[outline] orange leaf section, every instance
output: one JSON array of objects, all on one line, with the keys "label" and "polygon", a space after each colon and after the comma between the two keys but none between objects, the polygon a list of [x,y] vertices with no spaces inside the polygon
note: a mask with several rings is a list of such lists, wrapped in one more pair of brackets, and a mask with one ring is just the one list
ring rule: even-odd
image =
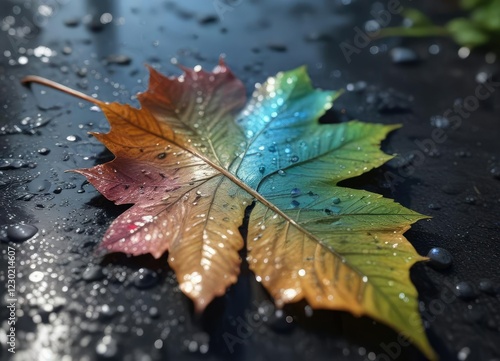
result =
[{"label": "orange leaf section", "polygon": [[232,184],[218,169],[227,167],[239,145],[229,151],[205,146],[230,135],[221,127],[232,118],[245,102],[245,89],[222,62],[213,73],[185,69],[185,74],[178,78],[166,78],[152,69],[149,91],[139,96],[142,109],[116,103],[100,105],[111,126],[108,134],[93,133],[116,157],[113,161],[87,169],[75,171],[84,175],[104,196],[118,204],[135,204],[131,208],[117,218],[106,232],[101,248],[112,251],[136,255],[151,253],[156,259],[169,250],[169,263],[176,273],[181,289],[194,301],[196,310],[201,312],[214,297],[223,295],[227,287],[236,281],[241,262],[238,252],[244,244],[238,228],[241,224],[246,207],[252,200],[243,190],[235,197]]}]

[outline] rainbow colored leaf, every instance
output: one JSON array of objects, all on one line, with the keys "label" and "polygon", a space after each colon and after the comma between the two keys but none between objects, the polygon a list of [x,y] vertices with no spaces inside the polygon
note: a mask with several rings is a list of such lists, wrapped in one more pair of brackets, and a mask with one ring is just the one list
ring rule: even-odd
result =
[{"label": "rainbow colored leaf", "polygon": [[[101,247],[110,252],[123,252],[134,255],[150,253],[157,258],[168,250],[168,263],[175,271],[182,291],[193,300],[197,311],[202,311],[214,297],[221,296],[238,277],[241,262],[238,252],[246,245],[239,231],[247,208],[255,204],[250,214],[247,241],[248,262],[257,279],[266,287],[278,306],[303,299],[316,308],[348,311],[356,316],[366,315],[386,324],[408,337],[430,359],[437,358],[427,340],[417,308],[417,293],[409,278],[409,270],[414,263],[426,259],[418,255],[403,234],[416,221],[425,217],[377,194],[337,186],[339,181],[360,175],[382,164],[391,158],[380,150],[379,145],[389,132],[399,127],[353,121],[339,124],[319,124],[318,119],[332,104],[338,93],[314,89],[304,67],[280,73],[257,86],[247,103],[243,85],[222,62],[212,72],[183,68],[184,74],[177,78],[167,78],[150,68],[150,85],[148,91],[139,95],[140,109],[116,103],[104,103],[68,89],[63,90],[98,104],[110,122],[111,130],[108,134],[93,133],[116,157],[113,161],[87,169],[77,169],[106,197],[118,204],[130,203],[134,205],[116,219],[106,232]],[[38,81],[32,77],[25,81]]]}]

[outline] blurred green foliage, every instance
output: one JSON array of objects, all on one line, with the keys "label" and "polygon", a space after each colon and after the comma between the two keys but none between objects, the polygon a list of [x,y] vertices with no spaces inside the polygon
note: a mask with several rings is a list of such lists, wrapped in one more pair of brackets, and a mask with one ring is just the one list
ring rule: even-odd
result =
[{"label": "blurred green foliage", "polygon": [[451,20],[442,26],[435,25],[423,12],[413,8],[408,8],[404,10],[402,14],[408,21],[409,26],[387,28],[382,30],[381,36],[413,36],[417,37],[428,36],[450,36],[457,44],[471,48],[482,46],[493,48],[500,46],[500,0],[460,0],[460,6],[465,12],[463,17],[458,17]]}]

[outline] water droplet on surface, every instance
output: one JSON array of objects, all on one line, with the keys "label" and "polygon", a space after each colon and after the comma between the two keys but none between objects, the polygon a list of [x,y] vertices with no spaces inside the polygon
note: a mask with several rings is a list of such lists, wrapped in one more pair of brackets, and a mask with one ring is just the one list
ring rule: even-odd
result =
[{"label": "water droplet on surface", "polygon": [[279,174],[277,175],[284,176],[286,175],[286,172],[285,171],[280,169],[277,173]]},{"label": "water droplet on surface", "polygon": [[359,92],[363,91],[367,88],[367,84],[366,81],[359,81],[355,83],[351,83],[347,84],[346,89],[347,91],[352,92]]},{"label": "water droplet on surface", "polygon": [[97,265],[89,265],[84,271],[82,275],[82,279],[86,281],[94,281],[102,279],[104,276],[104,274],[101,266]]},{"label": "water droplet on surface", "polygon": [[443,248],[437,247],[433,247],[435,248],[430,249],[427,255],[430,259],[429,263],[433,268],[438,269],[445,269],[450,267],[453,260],[452,256],[449,251]]},{"label": "water droplet on surface", "polygon": [[494,178],[495,178],[500,180],[500,166],[493,166],[490,170],[490,172]]},{"label": "water droplet on surface", "polygon": [[206,354],[208,352],[209,348],[209,343],[210,339],[208,334],[204,332],[197,332],[192,335],[191,339],[185,340],[185,344],[187,347],[188,351],[193,353],[198,352],[202,354]]},{"label": "water droplet on surface", "polygon": [[488,279],[484,279],[479,282],[479,289],[480,291],[488,294],[493,295],[497,293],[495,287],[494,283],[490,280]]},{"label": "water droplet on surface", "polygon": [[428,203],[428,208],[432,210],[440,210],[441,208],[441,206],[439,204],[435,203],[430,203],[429,205]]},{"label": "water droplet on surface", "polygon": [[458,51],[458,56],[462,59],[466,59],[470,54],[470,49],[468,47],[462,46]]},{"label": "water droplet on surface", "polygon": [[28,278],[29,278],[30,281],[36,283],[41,281],[44,277],[44,273],[43,273],[40,271],[35,271],[31,273]]},{"label": "water droplet on surface", "polygon": [[457,359],[460,361],[465,361],[468,357],[469,356],[471,351],[469,347],[464,347],[458,352],[457,357]]},{"label": "water droplet on surface", "polygon": [[333,197],[332,200],[332,204],[339,204],[341,200],[339,200],[341,199],[337,197]]},{"label": "water droplet on surface", "polygon": [[448,118],[445,117],[440,115],[435,115],[430,117],[430,123],[433,127],[441,129],[446,129],[450,127],[451,123]]},{"label": "water droplet on surface", "polygon": [[124,65],[122,66],[129,65],[132,61],[132,59],[126,55],[114,54],[115,55],[110,55],[106,57],[106,60],[108,64],[109,64]]},{"label": "water droplet on surface", "polygon": [[48,155],[50,153],[50,149],[44,147],[39,149],[38,150],[37,152],[42,155]]},{"label": "water droplet on surface", "polygon": [[258,169],[261,174],[264,174],[266,169],[265,166],[259,166],[259,167]]},{"label": "water droplet on surface", "polygon": [[219,21],[219,17],[215,15],[209,14],[207,15],[205,15],[199,18],[198,21],[200,25],[207,25],[216,23]]},{"label": "water droplet on surface", "polygon": [[64,25],[68,27],[75,27],[79,25],[80,23],[80,19],[77,17],[72,17],[74,18],[69,18],[65,20],[64,21]]},{"label": "water droplet on surface", "polygon": [[145,268],[141,268],[136,272],[132,275],[132,279],[131,279],[135,287],[139,288],[140,289],[145,289],[150,288],[154,286],[158,283],[158,277],[157,273],[149,269]]},{"label": "water droplet on surface", "polygon": [[297,197],[301,195],[301,190],[298,188],[294,188],[290,191],[290,195],[293,197]]},{"label": "water droplet on surface", "polygon": [[286,45],[281,43],[271,43],[267,45],[268,49],[269,49],[276,52],[286,52],[288,49]]},{"label": "water droplet on surface", "polygon": [[18,243],[23,242],[35,236],[38,231],[38,228],[34,226],[26,224],[21,224],[8,227],[6,233],[8,240],[14,242]]},{"label": "water droplet on surface", "polygon": [[417,53],[413,50],[409,48],[400,47],[396,47],[391,50],[390,53],[392,61],[395,64],[414,64],[419,62],[420,58]]},{"label": "water droplet on surface", "polygon": [[24,65],[28,63],[28,58],[25,56],[21,56],[18,58],[18,62],[20,65]]},{"label": "water droplet on surface", "polygon": [[100,308],[99,313],[99,317],[102,319],[109,319],[113,317],[116,314],[117,310],[113,305],[113,307],[108,305],[109,304],[103,304]]},{"label": "water droplet on surface", "polygon": [[115,358],[118,352],[118,345],[116,340],[109,335],[106,335],[97,343],[96,348],[96,352],[99,357],[103,359],[110,359]]},{"label": "water droplet on surface", "polygon": [[281,333],[287,333],[292,331],[294,327],[293,321],[293,317],[286,315],[280,308],[268,317],[267,324],[275,331]]},{"label": "water droplet on surface", "polygon": [[19,159],[6,158],[4,159],[0,159],[0,170],[17,169],[24,167],[26,167],[29,165],[26,161]]},{"label": "water droplet on surface", "polygon": [[290,160],[292,163],[295,163],[299,161],[299,157],[295,155],[291,157]]},{"label": "water droplet on surface", "polygon": [[456,284],[454,289],[456,296],[464,300],[471,300],[475,298],[476,298],[476,293],[471,283],[464,281],[463,281]]},{"label": "water droplet on surface", "polygon": [[476,203],[477,199],[476,197],[472,196],[466,196],[464,202],[465,200],[465,203],[472,205]]},{"label": "water droplet on surface", "polygon": [[68,135],[66,138],[67,141],[71,142],[75,142],[80,140],[82,139],[78,136],[74,135]]},{"label": "water droplet on surface", "polygon": [[150,317],[155,319],[159,317],[160,315],[160,313],[157,307],[151,307],[148,312]]},{"label": "water droplet on surface", "polygon": [[433,55],[437,55],[440,51],[440,49],[439,45],[435,44],[431,44],[433,45],[430,45],[428,49],[429,53]]},{"label": "water droplet on surface", "polygon": [[51,187],[51,183],[47,180],[37,179],[35,179],[28,184],[28,188],[29,192],[34,193],[45,193],[49,192]]}]

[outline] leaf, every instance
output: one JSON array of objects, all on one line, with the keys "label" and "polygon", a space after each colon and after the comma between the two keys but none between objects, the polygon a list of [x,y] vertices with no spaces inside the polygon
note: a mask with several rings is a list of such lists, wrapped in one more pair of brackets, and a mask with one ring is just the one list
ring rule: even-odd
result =
[{"label": "leaf", "polygon": [[500,8],[500,0],[494,0],[483,6],[477,8],[473,10],[470,16],[476,27],[488,30],[488,31],[497,32],[500,30],[500,20],[499,16]]},{"label": "leaf", "polygon": [[487,3],[492,0],[461,0],[460,2],[460,6],[464,9],[469,10],[478,7]]},{"label": "leaf", "polygon": [[424,27],[433,26],[433,24],[429,17],[419,10],[414,8],[405,8],[402,12],[403,17],[410,20],[411,22],[411,26],[414,27]]},{"label": "leaf", "polygon": [[457,44],[472,47],[478,46],[486,44],[490,40],[489,36],[475,25],[472,21],[465,18],[456,18],[447,23],[446,27]]},{"label": "leaf", "polygon": [[[247,208],[255,202],[248,224],[247,248],[250,267],[275,300],[278,306],[305,298],[315,308],[349,311],[356,316],[366,315],[386,324],[408,337],[430,359],[437,358],[426,338],[417,307],[417,293],[409,278],[409,270],[415,262],[423,260],[403,235],[412,223],[425,217],[375,193],[339,187],[337,182],[360,175],[382,164],[392,157],[379,150],[380,142],[397,127],[353,121],[339,124],[320,124],[317,119],[329,108],[339,93],[314,89],[304,67],[280,73],[257,86],[250,100],[246,103],[244,86],[222,62],[211,72],[183,68],[184,74],[177,78],[166,78],[150,68],[150,83],[148,91],[138,96],[142,109],[116,103],[108,104],[89,98],[101,107],[112,127],[108,134],[93,133],[116,157],[113,161],[87,169],[78,170],[106,197],[118,204],[135,204],[115,220],[105,234],[101,247],[112,252],[123,252],[134,255],[149,253],[158,258],[168,250],[168,262],[175,271],[182,291],[192,299],[197,311],[202,311],[214,297],[222,295],[237,279],[240,263],[238,251],[245,246],[239,230]],[[89,100],[86,96],[64,87],[65,91]]]}]

